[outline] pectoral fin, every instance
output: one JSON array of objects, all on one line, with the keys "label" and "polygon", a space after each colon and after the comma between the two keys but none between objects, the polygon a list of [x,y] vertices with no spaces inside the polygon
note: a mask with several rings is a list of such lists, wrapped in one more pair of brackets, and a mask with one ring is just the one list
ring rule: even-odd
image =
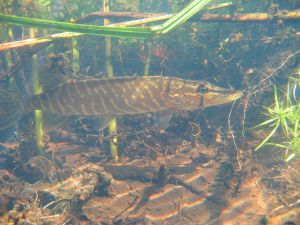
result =
[{"label": "pectoral fin", "polygon": [[92,123],[94,128],[98,130],[102,130],[106,128],[111,120],[115,117],[113,116],[106,116],[104,117],[90,117],[90,119]]},{"label": "pectoral fin", "polygon": [[164,130],[169,126],[169,123],[173,115],[173,112],[167,111],[163,112],[160,112],[155,115],[154,124],[155,126]]}]

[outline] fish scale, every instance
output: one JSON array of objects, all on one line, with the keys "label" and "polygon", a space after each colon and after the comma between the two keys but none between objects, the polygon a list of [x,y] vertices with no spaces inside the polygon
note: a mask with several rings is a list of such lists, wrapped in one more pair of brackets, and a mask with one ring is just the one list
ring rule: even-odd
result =
[{"label": "fish scale", "polygon": [[159,96],[162,90],[160,85],[152,85],[147,84],[151,80],[155,80],[156,83],[160,83],[161,77],[145,78],[129,78],[125,78],[86,80],[77,80],[71,81],[45,92],[44,93],[33,97],[31,101],[32,102],[30,111],[37,109],[41,109],[50,112],[54,114],[69,115],[93,116],[109,114],[121,115],[128,114],[137,114],[147,112],[163,110],[164,109],[164,105]]}]

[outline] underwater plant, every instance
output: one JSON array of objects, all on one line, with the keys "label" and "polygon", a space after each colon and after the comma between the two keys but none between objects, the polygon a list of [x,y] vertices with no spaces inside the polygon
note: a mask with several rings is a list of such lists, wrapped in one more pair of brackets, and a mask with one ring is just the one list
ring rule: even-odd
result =
[{"label": "underwater plant", "polygon": [[[300,104],[297,98],[297,93],[299,88],[300,80],[299,78],[290,78],[285,91],[282,91],[286,98],[282,98],[278,96],[277,88],[274,84],[274,102],[270,107],[263,106],[265,110],[264,114],[268,119],[253,127],[254,129],[266,126],[273,128],[266,137],[255,149],[255,152],[265,145],[269,145],[277,147],[282,148],[286,151],[286,162],[287,162],[294,158],[300,151],[300,130],[299,126],[300,116]],[[278,133],[282,134],[283,140],[281,143],[269,142],[272,137]]]},{"label": "underwater plant", "polygon": [[119,37],[134,38],[150,38],[161,35],[167,33],[185,22],[194,15],[204,8],[211,0],[194,0],[179,12],[170,18],[162,24],[157,25],[149,27],[124,27],[102,26],[98,26],[83,24],[77,24],[65,22],[61,22],[25,17],[13,16],[5,14],[0,14],[0,22],[22,26],[26,26],[39,28],[60,30],[73,32],[77,32],[85,34],[105,36]]},{"label": "underwater plant", "polygon": [[[182,24],[207,5],[212,0],[194,0],[178,13],[175,14],[165,22],[162,24],[149,27],[124,27],[124,25],[120,25],[116,26],[110,25],[106,22],[104,22],[104,26],[96,26],[84,24],[76,24],[64,22],[60,22],[43,19],[36,19],[28,17],[11,16],[7,13],[0,12],[0,25],[3,23],[13,24],[23,26],[35,27],[47,29],[52,28],[65,31],[71,31],[80,32],[83,34],[90,34],[108,36],[134,38],[149,38],[166,33]],[[110,37],[105,37],[105,69],[108,77],[113,77],[113,70],[111,61],[112,49],[112,43]],[[43,134],[42,111],[40,110],[35,111],[36,121],[36,139],[39,147],[43,147],[43,143],[42,138]],[[52,8],[54,12],[51,12],[51,1],[49,0],[38,0],[35,4],[48,13],[42,13],[46,18],[59,10],[54,10],[53,5],[52,3]],[[79,68],[79,52],[77,48],[75,39],[72,40],[72,50],[74,63]],[[39,78],[37,74],[33,79],[34,81],[34,94],[42,94],[42,86],[38,84]],[[117,158],[116,138],[112,144],[111,142],[111,153],[116,160]],[[109,0],[103,1],[103,12],[109,12]],[[116,132],[117,125],[115,119],[109,126],[110,130]],[[33,65],[32,69],[37,69]]]}]

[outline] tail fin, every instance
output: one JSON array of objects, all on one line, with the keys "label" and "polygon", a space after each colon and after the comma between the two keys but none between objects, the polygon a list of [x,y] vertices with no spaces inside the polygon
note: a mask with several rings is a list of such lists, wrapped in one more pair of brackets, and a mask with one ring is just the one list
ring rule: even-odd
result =
[{"label": "tail fin", "polygon": [[24,114],[22,108],[22,102],[21,97],[17,94],[0,86],[0,131],[10,127],[17,122],[20,117]]}]

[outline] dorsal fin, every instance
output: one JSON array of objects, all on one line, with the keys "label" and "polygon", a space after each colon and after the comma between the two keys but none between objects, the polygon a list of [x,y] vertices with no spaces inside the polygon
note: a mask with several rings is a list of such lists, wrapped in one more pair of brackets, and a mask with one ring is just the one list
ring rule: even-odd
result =
[{"label": "dorsal fin", "polygon": [[52,88],[57,86],[62,83],[64,83],[69,79],[65,77],[64,74],[58,73],[49,74],[45,74],[41,73],[39,79],[40,79],[40,83],[43,88],[44,92],[45,91]]},{"label": "dorsal fin", "polygon": [[63,56],[64,55],[57,54],[59,55],[50,54],[47,59],[48,63],[41,66],[39,70],[38,78],[40,82],[39,82],[42,86],[44,91],[52,88],[57,86],[62,83],[64,83],[68,80],[73,79],[77,79],[72,74],[72,69],[70,69],[68,65]]}]

